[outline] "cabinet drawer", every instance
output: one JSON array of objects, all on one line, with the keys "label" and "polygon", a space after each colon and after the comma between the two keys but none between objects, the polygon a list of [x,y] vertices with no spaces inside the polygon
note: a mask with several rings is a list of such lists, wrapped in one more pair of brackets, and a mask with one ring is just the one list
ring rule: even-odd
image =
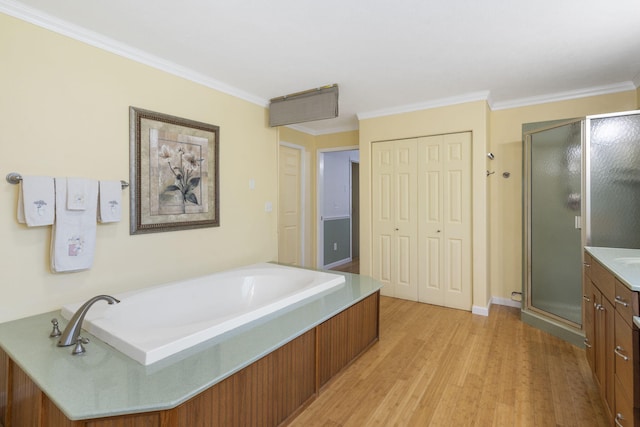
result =
[{"label": "cabinet drawer", "polygon": [[614,360],[615,374],[621,386],[623,387],[626,394],[634,406],[640,406],[640,395],[638,382],[639,378],[638,353],[638,330],[628,325],[624,320],[618,311],[615,316],[615,329]]},{"label": "cabinet drawer", "polygon": [[623,389],[618,378],[616,376],[615,391],[615,410],[614,414],[615,420],[614,426],[632,427],[636,425],[635,418],[636,417],[633,405]]},{"label": "cabinet drawer", "polygon": [[583,269],[584,273],[587,277],[591,278],[591,266],[593,262],[592,258],[589,254],[585,252],[584,255],[584,260]]},{"label": "cabinet drawer", "polygon": [[615,303],[616,309],[630,326],[633,321],[632,316],[638,316],[638,293],[632,291],[617,279],[615,281],[615,298],[613,302]]},{"label": "cabinet drawer", "polygon": [[615,296],[615,279],[613,275],[599,263],[592,259],[591,267],[589,267],[592,281],[598,288],[606,299],[613,303]]}]

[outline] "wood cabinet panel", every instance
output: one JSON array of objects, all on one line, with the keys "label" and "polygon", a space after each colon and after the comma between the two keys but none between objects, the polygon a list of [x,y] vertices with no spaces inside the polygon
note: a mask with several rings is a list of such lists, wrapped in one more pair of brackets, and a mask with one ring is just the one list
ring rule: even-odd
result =
[{"label": "wood cabinet panel", "polygon": [[315,393],[315,330],[311,330],[287,344],[212,387],[175,409],[177,426],[261,426],[277,426],[289,417]]},{"label": "wood cabinet panel", "polygon": [[589,277],[586,273],[588,268],[585,264],[585,273],[583,277],[583,327],[585,334],[585,338],[584,342],[587,359],[591,369],[595,371],[595,349],[594,345],[595,327],[594,321],[595,317],[594,300],[595,300],[594,287]]},{"label": "wood cabinet panel", "polygon": [[615,281],[615,296],[613,301],[616,307],[616,310],[621,314],[624,321],[631,327],[633,323],[633,316],[638,316],[638,293],[632,291],[617,279]]},{"label": "wood cabinet panel", "polygon": [[9,358],[7,354],[0,348],[0,426],[7,424],[6,419],[7,409],[8,403],[9,377]]},{"label": "wood cabinet panel", "polygon": [[605,268],[597,262],[592,261],[590,269],[590,275],[593,282],[597,287],[606,299],[613,303],[615,296],[615,279],[613,275]]},{"label": "wood cabinet panel", "polygon": [[318,326],[318,384],[321,388],[335,375],[377,340],[378,334],[379,296],[377,293],[352,306],[350,310],[337,315]]},{"label": "wood cabinet panel", "polygon": [[618,310],[615,320],[615,348],[614,346],[615,373],[626,394],[630,399],[634,406],[640,406],[640,393],[638,393],[640,374],[638,367],[638,330],[633,328],[627,324]]},{"label": "wood cabinet panel", "polygon": [[[640,364],[639,359],[640,347],[639,330],[633,323],[633,316],[638,314],[638,293],[632,291],[597,261],[585,254],[584,283],[585,310],[584,314],[586,343],[590,341],[591,328],[588,319],[593,316],[593,334],[592,351],[587,347],[587,358],[591,364],[590,353],[595,360],[592,368],[599,384],[601,393],[606,409],[610,412],[611,420],[618,426],[633,426],[640,425],[638,414],[640,406]],[[593,315],[589,305],[593,305]]]},{"label": "wood cabinet panel", "polygon": [[616,378],[616,389],[615,398],[616,404],[614,416],[616,426],[621,427],[633,427],[639,424],[635,421],[639,418],[636,416],[637,411],[621,385],[618,378]]}]

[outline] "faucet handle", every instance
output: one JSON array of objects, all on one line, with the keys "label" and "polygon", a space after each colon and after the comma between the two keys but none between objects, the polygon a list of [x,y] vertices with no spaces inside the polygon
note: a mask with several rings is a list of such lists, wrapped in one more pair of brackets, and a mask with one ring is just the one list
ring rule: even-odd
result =
[{"label": "faucet handle", "polygon": [[72,352],[72,355],[77,355],[82,354],[86,352],[86,350],[83,344],[85,344],[89,343],[89,339],[79,336],[75,343],[75,346]]},{"label": "faucet handle", "polygon": [[51,321],[51,322],[53,326],[52,331],[49,336],[49,337],[54,338],[52,337],[57,337],[61,335],[61,332],[58,326],[58,320],[55,318],[54,317]]}]

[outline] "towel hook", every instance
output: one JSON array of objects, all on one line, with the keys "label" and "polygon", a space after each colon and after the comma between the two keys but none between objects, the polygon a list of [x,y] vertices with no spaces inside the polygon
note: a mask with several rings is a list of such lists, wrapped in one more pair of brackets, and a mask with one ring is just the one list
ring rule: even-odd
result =
[{"label": "towel hook", "polygon": [[[22,180],[22,178],[21,174],[14,172],[12,172],[6,175],[6,181],[11,184],[15,185],[19,184]],[[121,186],[123,190],[129,187],[129,183],[127,181],[121,180],[120,179]]]}]

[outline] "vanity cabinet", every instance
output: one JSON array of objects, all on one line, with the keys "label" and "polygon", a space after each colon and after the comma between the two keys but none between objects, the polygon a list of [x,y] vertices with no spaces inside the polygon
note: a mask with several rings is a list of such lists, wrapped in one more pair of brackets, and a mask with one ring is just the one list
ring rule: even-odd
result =
[{"label": "vanity cabinet", "polygon": [[638,316],[638,293],[631,290],[589,254],[585,253],[583,284],[584,290],[583,296],[585,343],[587,358],[598,384],[607,411],[616,426],[640,426],[640,391],[639,332],[633,321],[633,316]]}]

